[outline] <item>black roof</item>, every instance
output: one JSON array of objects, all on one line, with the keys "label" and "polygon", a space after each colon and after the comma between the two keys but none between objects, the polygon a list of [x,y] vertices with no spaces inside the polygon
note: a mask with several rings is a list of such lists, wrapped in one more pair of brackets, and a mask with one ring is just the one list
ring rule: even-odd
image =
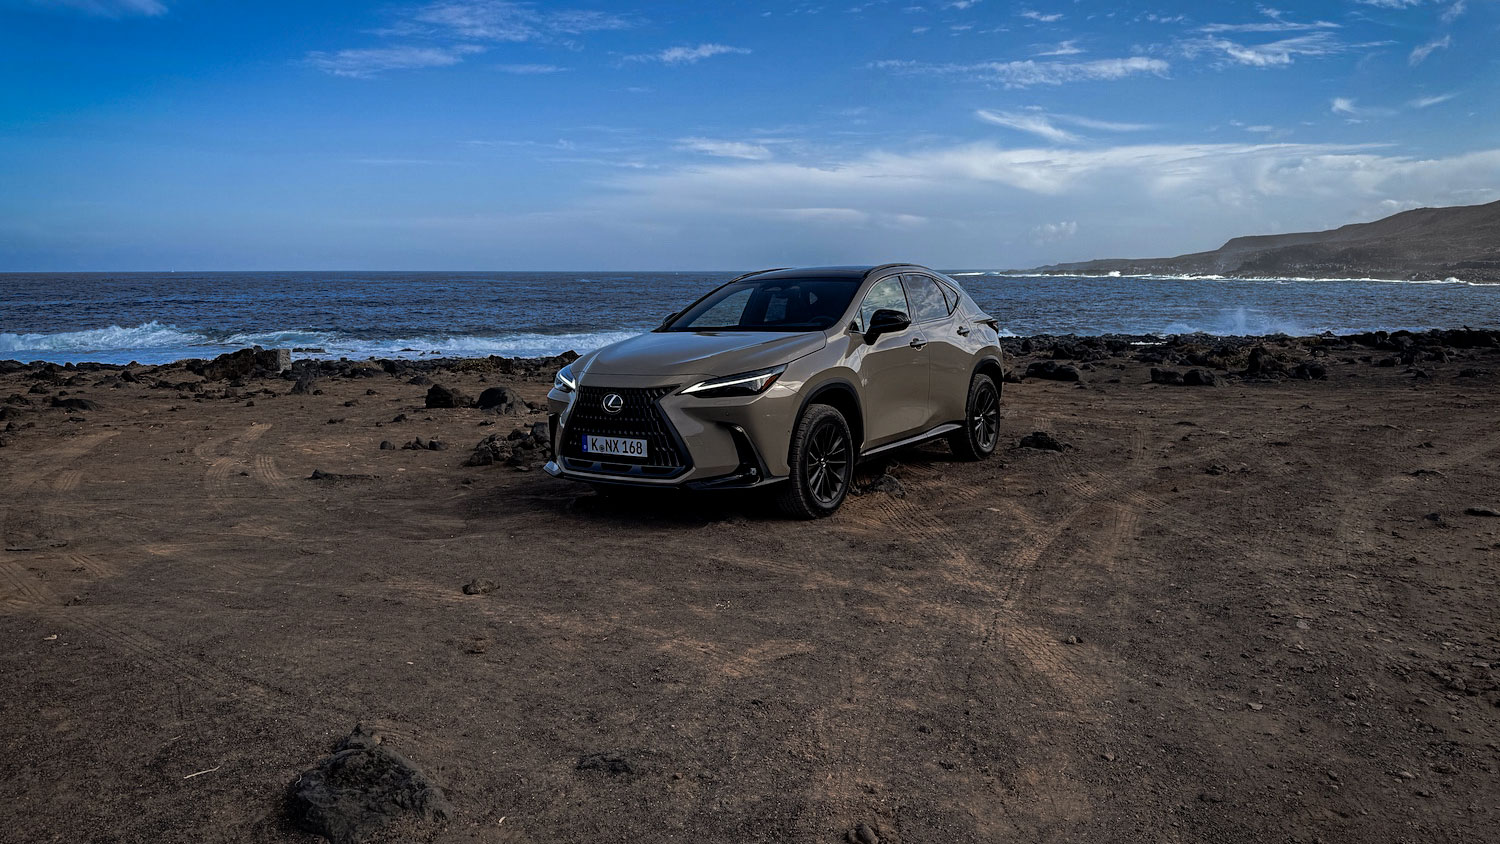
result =
[{"label": "black roof", "polygon": [[919,265],[904,263],[891,263],[879,265],[852,265],[813,267],[780,268],[753,272],[740,277],[761,279],[818,277],[823,278],[845,278],[853,280],[862,280],[877,270],[899,267],[910,267],[916,269],[923,269]]}]

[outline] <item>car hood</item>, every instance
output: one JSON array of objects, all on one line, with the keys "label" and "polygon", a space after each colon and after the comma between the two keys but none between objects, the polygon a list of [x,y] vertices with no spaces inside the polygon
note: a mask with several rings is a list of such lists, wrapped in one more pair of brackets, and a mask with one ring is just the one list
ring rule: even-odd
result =
[{"label": "car hood", "polygon": [[828,341],[822,332],[775,333],[761,332],[708,332],[654,332],[641,335],[603,347],[591,355],[582,374],[598,375],[660,376],[667,378],[690,375],[708,377],[726,376],[787,363],[821,349]]}]

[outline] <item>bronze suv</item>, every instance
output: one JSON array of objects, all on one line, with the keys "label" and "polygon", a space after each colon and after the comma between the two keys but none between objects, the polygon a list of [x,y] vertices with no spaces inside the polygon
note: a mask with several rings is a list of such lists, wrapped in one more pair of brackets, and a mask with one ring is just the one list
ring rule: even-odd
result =
[{"label": "bronze suv", "polygon": [[957,456],[972,461],[990,456],[998,443],[1002,372],[997,320],[984,313],[952,278],[916,264],[887,264],[878,266],[778,269],[746,274],[716,288],[650,332],[585,354],[558,372],[548,398],[555,459],[546,466],[552,476],[588,482],[605,493],[635,486],[713,489],[773,486],[786,512],[805,519],[831,515],[852,487],[856,462],[874,454],[943,436]]}]

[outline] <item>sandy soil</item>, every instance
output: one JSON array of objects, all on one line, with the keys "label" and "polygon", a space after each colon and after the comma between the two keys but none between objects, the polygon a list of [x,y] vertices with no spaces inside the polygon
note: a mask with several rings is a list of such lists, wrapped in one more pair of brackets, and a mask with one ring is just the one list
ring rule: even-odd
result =
[{"label": "sandy soil", "polygon": [[[843,841],[863,824],[881,842],[1058,841],[1494,841],[1500,838],[1500,519],[1465,514],[1470,506],[1500,507],[1500,376],[1456,374],[1474,361],[1424,364],[1429,379],[1350,358],[1331,362],[1329,379],[1184,387],[1148,383],[1148,365],[1122,358],[1095,361],[1079,385],[1036,379],[1006,386],[1005,443],[1045,430],[1072,446],[1062,453],[1010,448],[985,464],[952,463],[943,445],[902,453],[892,471],[906,495],[869,491],[820,523],[785,522],[756,498],[642,496],[618,503],[534,471],[460,465],[481,436],[539,419],[421,408],[425,389],[393,376],[319,379],[320,395],[290,395],[288,381],[262,378],[219,400],[142,382],[95,387],[103,372],[58,385],[22,372],[0,377],[0,395],[25,394],[0,453],[0,746],[7,841],[317,841],[286,820],[287,786],[362,721],[444,788],[455,812],[447,825],[396,826],[385,839],[448,842]],[[502,382],[539,401],[548,382],[473,371],[433,376],[472,393]],[[40,409],[58,390],[99,403],[97,410]],[[379,450],[421,436],[451,443],[448,451]],[[460,587],[479,577],[497,590],[469,596]],[[308,481],[314,470],[371,478]],[[578,766],[596,752],[624,766]]]}]

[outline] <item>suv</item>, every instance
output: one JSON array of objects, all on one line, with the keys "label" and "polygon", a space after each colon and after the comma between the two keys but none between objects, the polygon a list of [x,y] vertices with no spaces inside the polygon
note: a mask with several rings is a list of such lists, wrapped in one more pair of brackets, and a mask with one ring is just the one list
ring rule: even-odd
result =
[{"label": "suv", "polygon": [[585,354],[560,370],[548,395],[554,460],[545,467],[552,476],[588,482],[604,493],[629,486],[711,489],[777,486],[782,509],[803,519],[831,515],[847,496],[859,458],[946,435],[955,455],[971,461],[987,457],[997,448],[1002,376],[997,320],[984,313],[952,278],[915,264],[766,270],[737,277],[665,320],[656,330]]}]

